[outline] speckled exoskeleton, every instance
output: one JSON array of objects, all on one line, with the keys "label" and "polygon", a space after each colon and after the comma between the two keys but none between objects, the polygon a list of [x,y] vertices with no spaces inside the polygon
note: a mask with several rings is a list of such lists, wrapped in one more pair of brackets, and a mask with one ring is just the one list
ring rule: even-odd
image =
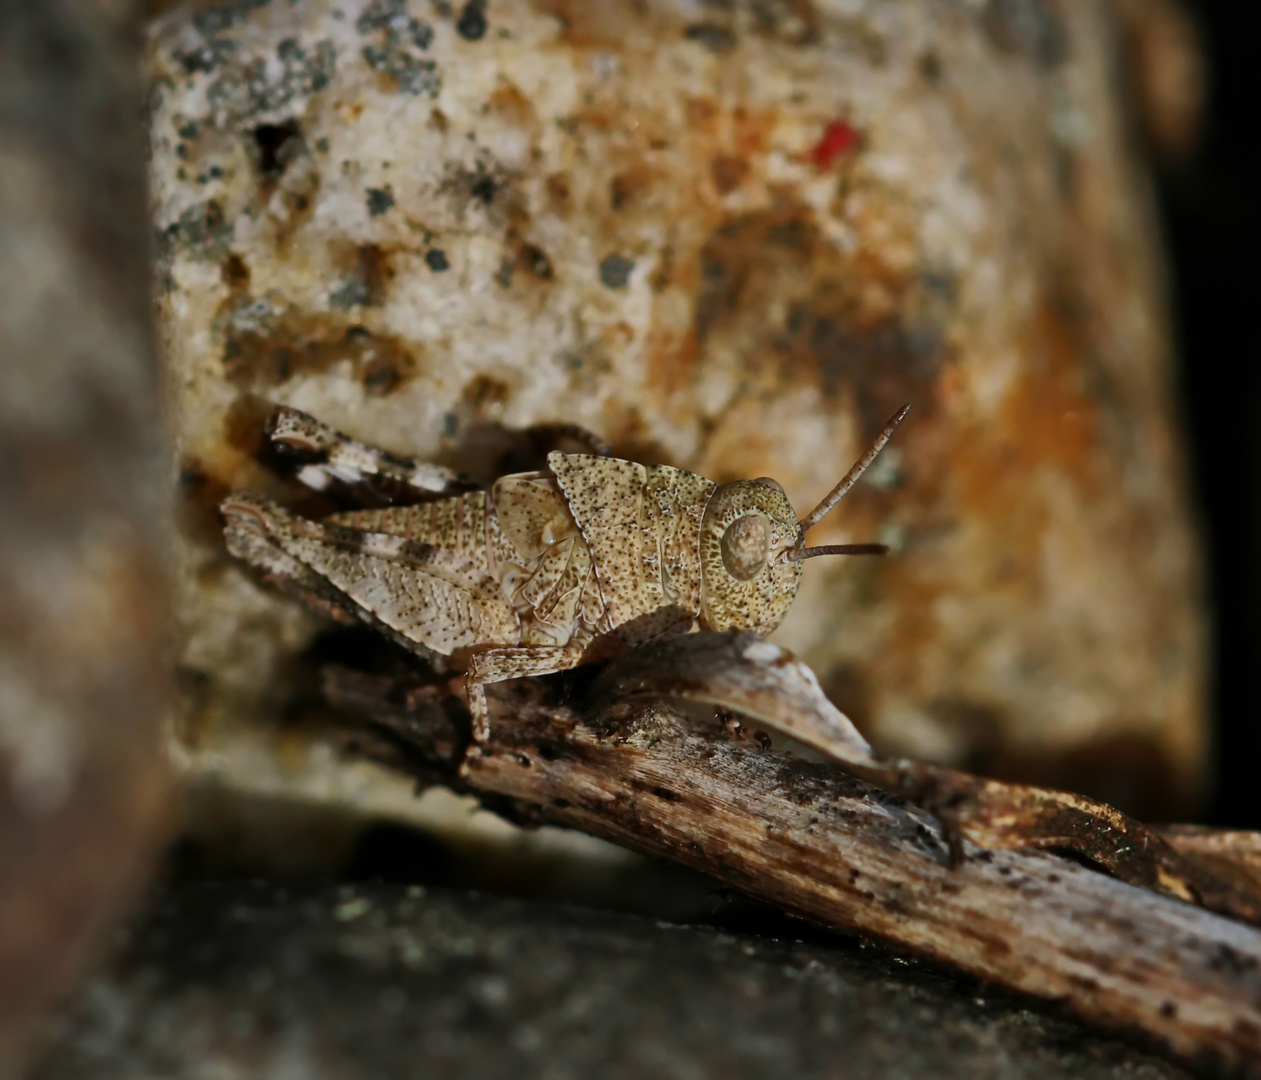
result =
[{"label": "speckled exoskeleton", "polygon": [[408,460],[357,442],[292,409],[280,408],[268,425],[271,444],[298,464],[298,479],[318,490],[346,489],[371,494],[384,507],[340,512],[314,522],[251,493],[235,493],[222,503],[227,546],[234,555],[292,586],[336,616],[366,620],[440,668],[464,670],[475,743],[489,736],[485,683],[565,670],[666,635],[735,629],[767,634],[780,623],[796,594],[806,558],[827,554],[884,554],[878,543],[806,548],[804,534],[833,508],[884,447],[909,409],[900,410],[844,478],[812,512],[799,520],[780,485],[768,477],[719,485],[689,471],[613,458],[595,437],[567,427],[600,453],[548,453],[546,470],[503,476],[483,491],[441,466]]}]

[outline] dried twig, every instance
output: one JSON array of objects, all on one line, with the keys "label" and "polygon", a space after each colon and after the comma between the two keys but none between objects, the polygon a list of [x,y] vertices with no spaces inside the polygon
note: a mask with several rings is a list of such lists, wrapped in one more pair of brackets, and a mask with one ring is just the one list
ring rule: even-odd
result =
[{"label": "dried twig", "polygon": [[1083,796],[1020,784],[998,782],[930,763],[877,757],[822,692],[810,669],[788,653],[749,634],[702,634],[665,640],[634,651],[605,671],[595,689],[602,700],[678,698],[723,706],[758,719],[822,751],[868,782],[901,794],[938,817],[956,862],[961,858],[963,838],[989,850],[1040,849],[1073,853],[1125,881],[1261,926],[1261,887],[1238,866],[1245,851],[1261,863],[1261,855],[1236,833],[1233,842],[1186,829],[1176,833],[1177,843],[1108,805]]},{"label": "dried twig", "polygon": [[[1261,1076],[1261,931],[1042,850],[981,850],[971,840],[986,839],[990,848],[1068,846],[1119,874],[1248,915],[1258,901],[1238,852],[1255,855],[1258,845],[1195,833],[1157,834],[1098,803],[908,763],[876,763],[886,780],[934,806],[932,813],[853,777],[837,765],[812,763],[724,737],[718,725],[685,715],[648,696],[699,697],[753,713],[806,707],[811,695],[784,654],[762,666],[781,669],[784,694],[766,690],[765,677],[748,677],[748,694],[737,693],[748,640],[715,635],[656,655],[640,650],[603,672],[587,694],[558,705],[555,693],[573,682],[510,683],[492,698],[492,740],[461,781],[455,776],[467,741],[467,720],[456,700],[418,682],[332,670],[325,681],[328,698],[389,736],[370,751],[419,777],[474,792],[490,807],[517,819],[566,825],[698,869],[745,893],[830,924],[867,932],[1011,988],[1061,1002],[1090,1022],[1142,1031],[1177,1053]],[[706,655],[704,692],[671,680]]]}]

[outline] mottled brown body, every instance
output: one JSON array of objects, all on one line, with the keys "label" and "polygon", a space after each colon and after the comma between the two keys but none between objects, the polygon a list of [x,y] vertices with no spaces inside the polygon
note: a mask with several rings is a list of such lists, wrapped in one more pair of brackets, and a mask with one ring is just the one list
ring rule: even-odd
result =
[{"label": "mottled brown body", "polygon": [[549,453],[546,470],[503,476],[487,490],[447,494],[467,484],[452,472],[379,452],[286,408],[273,418],[270,435],[277,449],[304,460],[297,476],[315,489],[360,488],[405,504],[344,512],[313,522],[257,496],[238,492],[223,503],[228,549],[341,616],[364,617],[439,665],[464,669],[477,742],[488,734],[484,683],[559,671],[670,634],[738,628],[767,634],[779,624],[797,592],[805,556],[846,549],[805,549],[803,531],[836,502],[887,439],[894,425],[816,512],[801,523],[775,480],[758,479],[719,486],[701,476],[669,466],[648,466],[599,454]]}]

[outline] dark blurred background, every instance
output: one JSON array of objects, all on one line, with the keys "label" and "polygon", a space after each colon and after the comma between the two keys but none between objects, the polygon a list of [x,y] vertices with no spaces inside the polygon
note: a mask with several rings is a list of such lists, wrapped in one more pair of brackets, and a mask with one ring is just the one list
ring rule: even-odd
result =
[{"label": "dark blurred background", "polygon": [[1216,718],[1215,783],[1210,820],[1219,824],[1255,828],[1261,826],[1261,787],[1255,773],[1261,762],[1261,533],[1261,370],[1257,356],[1255,315],[1261,284],[1257,269],[1261,251],[1261,159],[1257,118],[1261,90],[1253,24],[1255,5],[1227,0],[1199,0],[1188,5],[1198,18],[1210,69],[1209,99],[1198,148],[1186,162],[1168,165],[1160,174],[1159,184],[1170,255],[1184,390],[1184,413],[1191,435],[1193,477],[1203,515],[1214,619],[1214,707]]}]

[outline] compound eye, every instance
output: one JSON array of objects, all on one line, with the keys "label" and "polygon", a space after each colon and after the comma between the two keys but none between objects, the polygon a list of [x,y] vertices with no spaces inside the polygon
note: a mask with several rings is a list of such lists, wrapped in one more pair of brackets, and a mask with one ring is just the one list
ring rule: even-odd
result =
[{"label": "compound eye", "polygon": [[723,535],[720,546],[724,566],[732,577],[740,581],[751,581],[766,567],[770,541],[770,533],[766,520],[761,514],[751,513],[737,519],[728,526]]}]

